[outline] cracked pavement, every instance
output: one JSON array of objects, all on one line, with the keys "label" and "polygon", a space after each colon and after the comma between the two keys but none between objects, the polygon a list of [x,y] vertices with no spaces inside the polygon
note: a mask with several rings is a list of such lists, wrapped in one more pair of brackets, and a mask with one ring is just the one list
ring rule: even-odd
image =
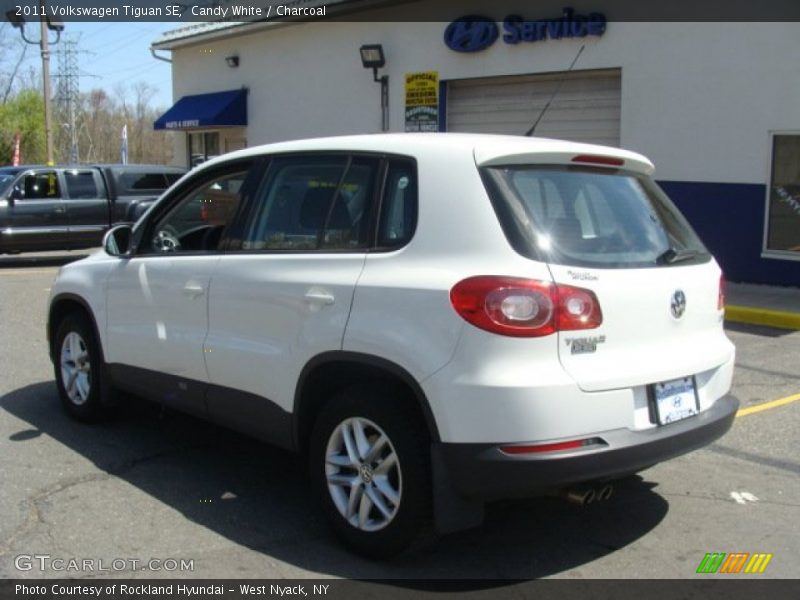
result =
[{"label": "cracked pavement", "polygon": [[[490,507],[483,527],[449,536],[415,553],[384,564],[357,558],[340,549],[307,497],[304,462],[299,458],[207,423],[138,401],[127,402],[119,418],[92,427],[69,420],[58,403],[44,337],[46,294],[61,260],[46,255],[0,258],[0,366],[4,375],[0,381],[0,577],[101,577],[225,577],[472,578],[692,578],[705,552],[767,552],[775,554],[763,577],[797,577],[795,558],[800,547],[800,461],[797,450],[800,402],[738,418],[731,432],[712,446],[655,467],[619,484],[611,501],[579,509],[552,498],[498,503]],[[800,332],[788,333],[739,325],[728,334],[738,346],[734,392],[745,406],[800,393]],[[181,559],[194,561],[192,571],[170,572],[133,568],[129,562],[120,570],[65,571],[15,568],[15,558],[21,555],[48,555],[52,558],[102,560],[107,567],[115,560]],[[731,494],[745,492],[757,499],[740,504]]]}]

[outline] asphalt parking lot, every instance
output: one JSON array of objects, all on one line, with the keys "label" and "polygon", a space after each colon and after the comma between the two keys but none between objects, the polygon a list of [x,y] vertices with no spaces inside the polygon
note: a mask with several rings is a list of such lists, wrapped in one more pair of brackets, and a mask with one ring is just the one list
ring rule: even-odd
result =
[{"label": "asphalt parking lot", "polygon": [[[732,431],[712,446],[652,468],[618,486],[611,501],[579,508],[551,498],[493,504],[482,527],[443,538],[417,553],[387,563],[356,558],[339,547],[307,498],[303,461],[291,455],[198,420],[138,402],[126,406],[120,418],[92,427],[69,420],[58,403],[44,336],[45,309],[48,291],[59,265],[81,254],[0,257],[0,577],[228,577],[291,578],[322,577],[415,579],[438,578],[529,579],[543,577],[588,578],[692,578],[706,552],[772,553],[773,557],[761,578],[797,578],[796,558],[800,549],[800,470],[797,437],[800,426],[800,401],[776,406],[763,403],[800,394],[800,333],[740,325],[727,329],[738,349],[734,391],[744,406],[760,408],[737,418]],[[53,559],[93,560],[94,568],[76,572],[55,569]],[[191,563],[191,569],[173,570],[171,561]],[[100,560],[109,571],[99,572]]]}]

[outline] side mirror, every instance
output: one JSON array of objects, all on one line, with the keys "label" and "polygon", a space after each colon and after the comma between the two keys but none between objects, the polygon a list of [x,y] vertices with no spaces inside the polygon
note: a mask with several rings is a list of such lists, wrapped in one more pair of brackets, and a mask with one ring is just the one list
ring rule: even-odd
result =
[{"label": "side mirror", "polygon": [[132,233],[132,226],[125,224],[114,227],[107,232],[103,239],[103,246],[106,253],[111,256],[120,257],[126,257],[130,255],[131,249],[131,243],[133,238]]},{"label": "side mirror", "polygon": [[9,204],[13,205],[15,201],[23,199],[23,193],[21,187],[18,185],[14,185],[8,197]]}]

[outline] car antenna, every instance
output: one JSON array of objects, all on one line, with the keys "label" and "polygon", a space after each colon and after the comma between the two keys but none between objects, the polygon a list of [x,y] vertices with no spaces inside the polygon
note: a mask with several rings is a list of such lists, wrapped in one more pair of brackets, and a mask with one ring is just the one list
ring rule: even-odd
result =
[{"label": "car antenna", "polygon": [[578,51],[568,69],[563,75],[559,81],[556,88],[536,120],[530,128],[525,134],[526,137],[530,137],[534,132],[537,126],[553,101],[559,92],[567,76],[573,68],[585,47],[584,43]]}]

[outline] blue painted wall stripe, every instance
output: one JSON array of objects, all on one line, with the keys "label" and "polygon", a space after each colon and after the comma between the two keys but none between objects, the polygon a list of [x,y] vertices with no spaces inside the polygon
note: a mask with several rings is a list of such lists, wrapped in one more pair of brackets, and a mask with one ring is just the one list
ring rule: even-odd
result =
[{"label": "blue painted wall stripe", "polygon": [[762,184],[743,184],[665,181],[658,181],[660,185],[682,212],[720,264],[727,279],[731,281],[800,287],[800,261],[762,258],[766,186]]}]

